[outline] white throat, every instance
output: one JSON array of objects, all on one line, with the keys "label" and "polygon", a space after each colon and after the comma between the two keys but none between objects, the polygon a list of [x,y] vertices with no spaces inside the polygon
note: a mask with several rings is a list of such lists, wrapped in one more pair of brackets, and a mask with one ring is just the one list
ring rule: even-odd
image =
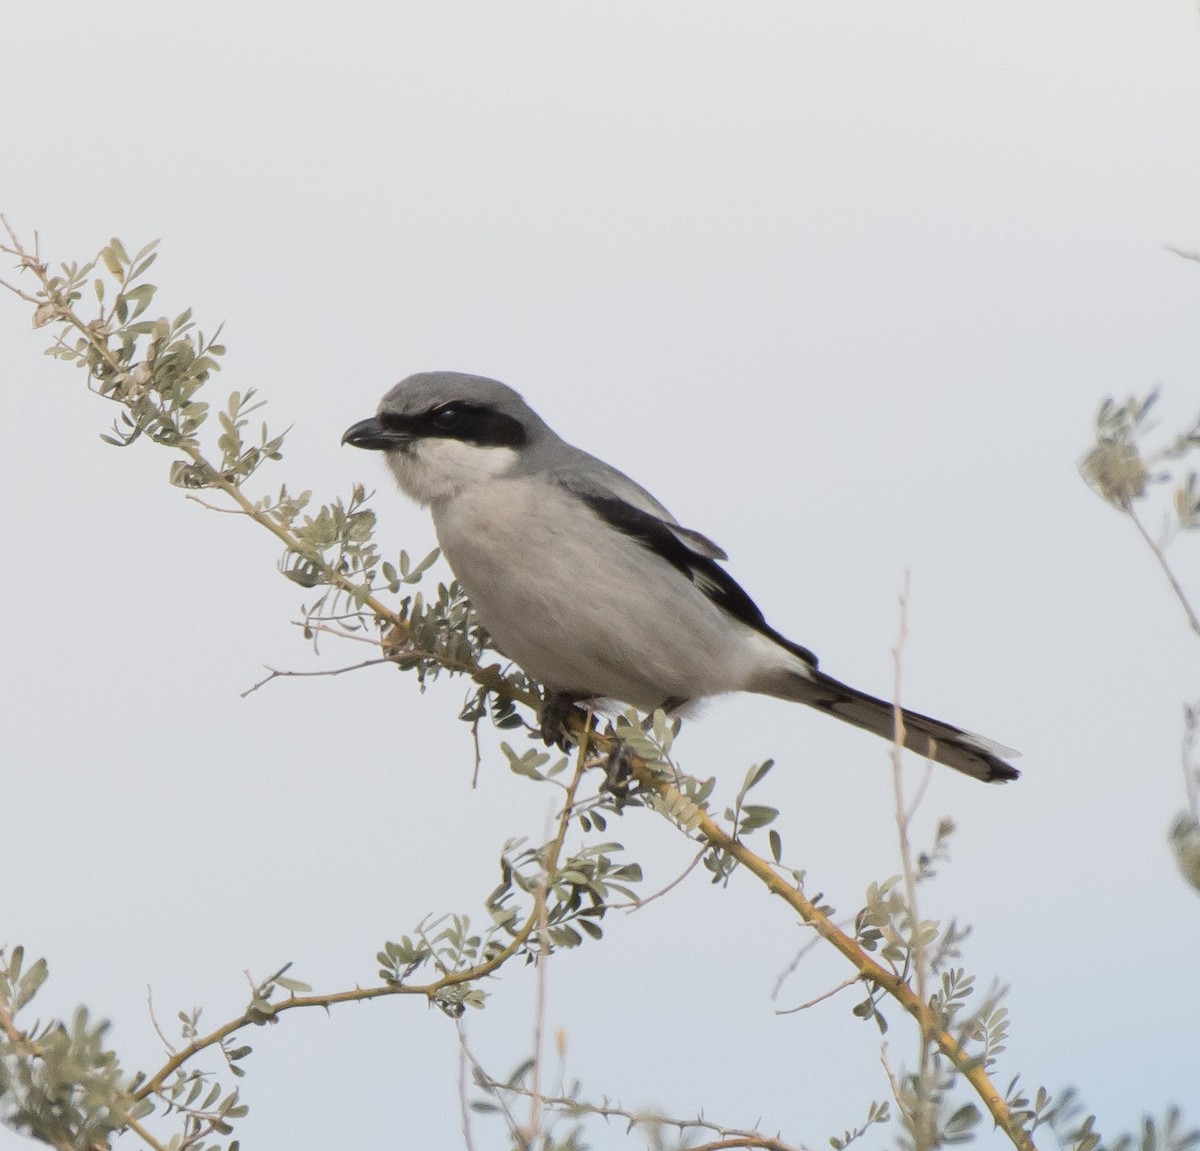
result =
[{"label": "white throat", "polygon": [[387,462],[401,490],[411,498],[423,505],[453,497],[469,487],[484,483],[508,473],[517,461],[518,453],[513,448],[497,446],[480,446],[453,439],[430,438],[415,441],[406,448],[387,452]]}]

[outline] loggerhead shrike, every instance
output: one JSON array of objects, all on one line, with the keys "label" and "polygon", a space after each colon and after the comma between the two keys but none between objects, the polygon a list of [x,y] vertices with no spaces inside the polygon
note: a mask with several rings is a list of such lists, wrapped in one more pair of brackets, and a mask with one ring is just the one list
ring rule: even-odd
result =
[{"label": "loggerhead shrike", "polygon": [[[508,386],[488,378],[453,372],[428,372],[406,377],[383,397],[376,415],[347,429],[342,442],[383,452],[399,486],[409,497],[430,508],[442,551],[499,650],[545,686],[548,702],[561,706],[587,699],[616,699],[646,711],[732,691],[751,691],[803,703],[885,738],[894,739],[893,705],[852,688],[819,671],[815,655],[771,628],[753,601],[719,564],[728,556],[706,536],[680,525],[654,497],[618,470],[564,441]],[[974,778],[991,782],[1015,779],[1019,773],[1000,757],[1010,750],[935,719],[905,710],[905,745]]]}]

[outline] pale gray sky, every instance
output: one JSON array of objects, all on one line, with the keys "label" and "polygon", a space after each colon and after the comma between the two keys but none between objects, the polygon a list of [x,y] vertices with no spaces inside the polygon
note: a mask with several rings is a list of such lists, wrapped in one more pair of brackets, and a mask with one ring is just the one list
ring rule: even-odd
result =
[{"label": "pale gray sky", "polygon": [[[814,649],[829,672],[886,694],[904,570],[912,574],[906,701],[1022,749],[1020,783],[989,789],[939,770],[925,799],[924,825],[953,814],[961,829],[926,910],[974,923],[967,966],[1011,984],[1012,1040],[997,1080],[1077,1087],[1111,1133],[1174,1101],[1196,1106],[1198,900],[1178,879],[1163,837],[1182,800],[1179,705],[1196,694],[1196,641],[1130,528],[1086,491],[1075,470],[1099,398],[1164,385],[1163,431],[1194,415],[1200,360],[1200,271],[1162,245],[1200,246],[1200,21],[1187,1],[955,3],[341,4],[22,5],[7,13],[0,83],[0,209],[54,259],[87,259],[114,233],[131,246],[159,237],[162,309],[194,306],[206,331],[223,320],[229,353],[217,390],[259,388],[275,425],[295,424],[277,480],[327,496],[375,485],[385,544],[423,554],[433,541],[427,517],[394,494],[379,459],[338,447],[339,436],[401,375],[431,367],[483,372],[515,385],[563,436],[613,461],[730,552],[732,570],[782,632]],[[458,683],[421,695],[390,671],[276,684],[241,701],[262,666],[317,667],[291,624],[302,595],[274,572],[275,545],[249,524],[204,512],[166,484],[167,453],[99,443],[112,412],[42,350],[21,305],[3,300],[0,327],[9,409],[0,426],[9,609],[3,664],[4,881],[0,938],[51,960],[42,1014],[90,1004],[130,1065],[152,1066],[161,1053],[144,1008],[148,983],[162,1019],[199,1003],[212,1025],[241,1009],[246,967],[261,977],[286,961],[321,990],[374,980],[374,952],[432,911],[478,911],[507,835],[542,835],[549,798],[490,755],[474,792]],[[608,921],[607,939],[552,962],[548,1023],[569,1033],[570,1069],[593,1094],[772,1129],[815,1147],[886,1095],[875,1030],[850,1018],[850,997],[777,1019],[769,989],[805,936],[748,882],[712,890],[698,874],[669,900]],[[252,1035],[243,1147],[459,1147],[453,1027],[414,1002],[390,1002],[301,1017]],[[776,700],[717,702],[682,733],[682,765],[733,792],[753,758],[779,758],[761,798],[782,808],[785,847],[840,909],[857,908],[866,884],[897,871],[886,745]],[[512,971],[469,1025],[477,1053],[499,1074],[527,1055],[532,980]],[[631,813],[612,829],[659,884],[683,866],[687,846],[649,816]],[[807,962],[785,996],[805,1000],[848,973],[829,955]],[[893,1011],[892,1059],[908,1058],[912,1039]],[[1184,578],[1200,588],[1193,543],[1175,548]],[[500,1128],[479,1122],[478,1146],[501,1145]],[[321,667],[358,655],[327,649]],[[615,1127],[596,1146],[627,1146]]]}]

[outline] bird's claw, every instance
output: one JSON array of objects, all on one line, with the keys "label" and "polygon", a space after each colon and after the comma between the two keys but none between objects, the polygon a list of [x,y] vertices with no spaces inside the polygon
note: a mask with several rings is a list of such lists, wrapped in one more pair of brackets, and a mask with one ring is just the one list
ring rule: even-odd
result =
[{"label": "bird's claw", "polygon": [[604,766],[605,779],[600,788],[602,794],[607,793],[613,797],[616,807],[619,811],[628,799],[631,791],[633,780],[633,752],[624,740],[615,739],[605,757]]},{"label": "bird's claw", "polygon": [[547,746],[556,746],[563,751],[568,751],[573,742],[568,726],[568,720],[573,716],[577,717],[581,714],[575,705],[579,702],[579,697],[566,693],[554,693],[544,698],[539,712],[540,736]]}]

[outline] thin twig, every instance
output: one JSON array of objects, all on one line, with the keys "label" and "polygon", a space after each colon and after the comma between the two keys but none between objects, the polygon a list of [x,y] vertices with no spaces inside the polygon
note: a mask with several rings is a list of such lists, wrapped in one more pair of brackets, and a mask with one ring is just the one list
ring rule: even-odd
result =
[{"label": "thin twig", "polygon": [[815,935],[798,949],[793,958],[777,977],[770,998],[776,1001],[785,982],[798,970],[800,963],[804,956],[821,944],[821,939],[820,935]]},{"label": "thin twig", "polygon": [[808,1009],[832,997],[842,991],[862,981],[862,974],[856,974],[847,978],[837,985],[801,1004],[790,1008],[776,1010],[776,1015],[784,1015],[795,1014]]},{"label": "thin twig", "polygon": [[933,776],[933,759],[927,758],[924,762],[924,771],[905,814],[906,821],[910,824],[923,799],[928,786]]},{"label": "thin twig", "polygon": [[543,859],[539,882],[535,898],[538,915],[538,929],[541,951],[536,960],[532,1082],[530,1101],[530,1116],[527,1134],[527,1145],[532,1146],[541,1128],[542,1105],[541,1100],[541,1080],[548,979],[548,964],[551,948],[548,920],[548,898],[554,867],[561,851],[569,821],[573,814],[575,795],[588,767],[589,735],[592,727],[593,713],[589,704],[585,724],[585,737],[578,741],[574,775],[567,789],[567,796],[560,813],[559,832],[553,843],[552,852]]},{"label": "thin twig", "polygon": [[902,866],[909,925],[909,948],[914,971],[916,1014],[919,1031],[918,1067],[915,1086],[917,1113],[912,1116],[915,1151],[924,1151],[937,1143],[936,1132],[933,1128],[936,1118],[928,1088],[931,1053],[934,1041],[933,1028],[927,993],[927,966],[922,926],[917,901],[917,881],[909,835],[911,820],[916,804],[910,809],[905,802],[903,771],[904,731],[902,700],[903,649],[907,636],[907,614],[911,575],[906,570],[899,602],[899,622],[897,640],[893,649],[895,734],[892,747],[893,783],[896,821]]},{"label": "thin twig", "polygon": [[520,1127],[510,1107],[506,1097],[499,1089],[516,1092],[516,1088],[493,1080],[486,1072],[465,1041],[465,1033],[462,1033],[461,1053],[470,1064],[480,1085],[490,1088],[508,1127],[509,1133],[515,1140],[521,1137]]},{"label": "thin twig", "polygon": [[306,631],[331,635],[337,638],[367,644],[378,647],[380,642],[378,636],[366,635],[339,627],[332,626],[327,622],[319,622],[315,623],[310,620],[291,620],[291,625]]},{"label": "thin twig", "polygon": [[[610,1102],[595,1103],[567,1095],[544,1096],[544,1104],[572,1115],[589,1114],[601,1118],[617,1118],[625,1120],[630,1128],[651,1126],[672,1127],[681,1132],[700,1130],[711,1132],[718,1139],[702,1144],[689,1144],[689,1151],[698,1151],[702,1148],[759,1148],[765,1151],[801,1151],[797,1147],[776,1137],[764,1135],[755,1130],[726,1127],[699,1116],[687,1119],[671,1117],[651,1112],[635,1111]],[[530,1089],[519,1085],[495,1080],[476,1065],[478,1073],[487,1087],[498,1093],[505,1093],[527,1098],[531,1093]]]},{"label": "thin twig", "polygon": [[[8,290],[24,301],[39,306],[41,302],[37,297],[29,295],[4,279],[0,279],[0,286]],[[7,247],[4,251],[8,252]]]},{"label": "thin twig", "polygon": [[608,910],[624,910],[631,914],[642,909],[650,903],[664,896],[687,878],[708,852],[709,848],[705,844],[681,873],[664,887],[649,896],[640,899],[634,898],[627,902],[608,904]]},{"label": "thin twig", "polygon": [[136,1120],[132,1118],[126,1118],[126,1126],[140,1138],[154,1151],[167,1151],[166,1145],[162,1143],[157,1139],[143,1126]]},{"label": "thin twig", "polygon": [[270,674],[254,684],[240,694],[240,698],[244,699],[277,678],[330,677],[382,664],[395,663],[390,657],[379,657],[353,664],[336,668],[307,671],[273,669],[266,665]]},{"label": "thin twig", "polygon": [[880,1061],[885,1073],[898,1108],[903,1112],[905,1108],[902,1091],[897,1077],[892,1068],[888,1059],[888,1045],[886,1041],[881,1044],[880,1055]]},{"label": "thin twig", "polygon": [[156,1017],[153,1003],[151,986],[147,984],[147,1003],[149,1015],[151,1019],[153,1027],[168,1052],[172,1054],[176,1053],[177,1049],[167,1038],[161,1028]]},{"label": "thin twig", "polygon": [[1158,543],[1152,538],[1131,504],[1124,508],[1158,561],[1172,588],[1184,609],[1191,629],[1200,636],[1200,620],[1168,563],[1164,552]]},{"label": "thin twig", "polygon": [[[418,985],[388,983],[384,985],[323,994],[292,994],[287,998],[269,1004],[272,1018],[292,1010],[318,1007],[326,1009],[336,1004],[365,1001],[396,995],[422,996],[432,1003],[439,993],[449,988],[482,979],[507,962],[526,942],[536,926],[536,913],[530,915],[508,945],[477,965],[449,972],[430,983]],[[200,1052],[217,1044],[246,1027],[262,1022],[261,1012],[247,1010],[243,1015],[228,1021],[207,1035],[198,1038],[167,1060],[153,1076],[143,1082],[131,1096],[136,1101],[158,1093],[169,1076]]]},{"label": "thin twig", "polygon": [[482,762],[482,751],[479,733],[480,720],[477,716],[471,726],[471,732],[474,763],[471,782],[471,787],[473,791],[477,789]]},{"label": "thin twig", "polygon": [[469,1055],[464,1021],[460,1018],[455,1023],[459,1044],[459,1050],[457,1084],[460,1108],[461,1126],[466,1151],[474,1151],[470,1103],[467,1090],[467,1070]]},{"label": "thin twig", "polygon": [[1200,821],[1200,768],[1192,759],[1192,752],[1195,742],[1198,724],[1200,720],[1197,707],[1187,706],[1184,708],[1185,720],[1185,728],[1181,751],[1182,766],[1189,809],[1194,820]]},{"label": "thin twig", "polygon": [[538,929],[541,951],[535,962],[535,993],[532,1044],[533,1054],[531,1072],[530,1108],[528,1122],[524,1132],[525,1145],[532,1147],[542,1127],[542,1070],[550,945],[547,904],[549,876],[543,871],[536,897],[538,912]]},{"label": "thin twig", "polygon": [[762,1149],[762,1151],[796,1151],[791,1145],[773,1137],[753,1135],[744,1135],[720,1139],[703,1143],[690,1145],[688,1151],[722,1151],[741,1148],[752,1149]]},{"label": "thin twig", "polygon": [[244,513],[238,508],[224,508],[207,502],[192,494],[188,494],[184,498],[189,501],[194,502],[206,510],[220,514],[240,515]]}]

